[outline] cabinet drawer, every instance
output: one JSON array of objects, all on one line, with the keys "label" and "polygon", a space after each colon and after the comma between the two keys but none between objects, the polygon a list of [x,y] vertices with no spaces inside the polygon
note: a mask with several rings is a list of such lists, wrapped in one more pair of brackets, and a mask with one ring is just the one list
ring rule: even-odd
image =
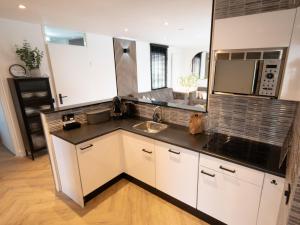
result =
[{"label": "cabinet drawer", "polygon": [[243,180],[256,185],[261,186],[262,186],[264,177],[264,173],[259,171],[242,166],[223,160],[202,154],[200,154],[200,165],[214,170],[221,173],[238,178],[239,179]]}]

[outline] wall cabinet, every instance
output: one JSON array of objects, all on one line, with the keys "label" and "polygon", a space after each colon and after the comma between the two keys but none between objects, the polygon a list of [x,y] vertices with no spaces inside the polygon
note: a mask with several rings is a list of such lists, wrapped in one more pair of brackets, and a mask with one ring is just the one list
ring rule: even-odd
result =
[{"label": "wall cabinet", "polygon": [[131,176],[136,178],[153,187],[155,187],[155,155],[154,140],[130,133],[126,132],[123,132],[123,135],[124,159],[125,172]]},{"label": "wall cabinet", "polygon": [[292,36],[289,50],[283,79],[281,88],[281,92],[279,98],[284,100],[299,101],[300,101],[300,90],[299,86],[300,82],[300,58],[299,54],[300,50],[300,6],[298,9],[297,7],[297,12],[295,20],[294,28]]},{"label": "wall cabinet", "polygon": [[283,47],[289,47],[290,39],[292,32],[295,13],[296,9],[290,9],[288,10],[283,10],[270,12],[251,15],[235,17],[223,19],[219,19],[215,21],[213,44],[213,50],[222,49],[233,49],[256,48]]},{"label": "wall cabinet", "polygon": [[[198,192],[198,198],[197,209],[212,216],[229,225],[252,225],[256,224],[259,206],[262,184],[259,180],[263,179],[264,174],[232,163],[226,165],[227,162],[200,154],[200,158]],[[246,177],[250,176],[252,181],[258,181],[257,183],[248,181],[240,178],[241,173]],[[201,160],[202,157],[207,159],[205,164]],[[211,160],[209,165],[208,160]]]},{"label": "wall cabinet", "polygon": [[267,174],[265,176],[262,192],[259,211],[258,220],[257,225],[276,225],[280,207],[281,201],[283,195],[284,189],[284,179],[279,177]]},{"label": "wall cabinet", "polygon": [[156,188],[165,193],[195,208],[196,208],[197,194],[198,165],[199,159],[199,153],[188,150],[161,142],[155,142],[156,162]]},{"label": "wall cabinet", "polygon": [[76,146],[76,148],[78,159],[78,163],[80,171],[83,193],[84,197],[85,196],[117,176],[123,172],[122,163],[122,152],[120,134],[119,132],[115,132]]}]

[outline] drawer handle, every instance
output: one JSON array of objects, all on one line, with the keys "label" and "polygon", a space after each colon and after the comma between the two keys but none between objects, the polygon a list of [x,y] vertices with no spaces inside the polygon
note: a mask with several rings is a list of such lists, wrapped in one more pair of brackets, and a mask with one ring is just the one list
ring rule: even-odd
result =
[{"label": "drawer handle", "polygon": [[150,154],[152,154],[152,151],[147,151],[146,149],[142,149],[143,152]]},{"label": "drawer handle", "polygon": [[215,177],[215,174],[211,174],[206,172],[203,170],[201,170],[201,173],[211,177]]},{"label": "drawer handle", "polygon": [[223,167],[222,164],[219,168],[226,171],[233,173],[237,172],[235,171],[237,170],[233,170]]},{"label": "drawer handle", "polygon": [[273,180],[272,179],[271,184],[278,185],[278,184],[276,180]]},{"label": "drawer handle", "polygon": [[82,150],[84,150],[92,147],[94,145],[92,144],[89,145],[85,147],[79,148]]},{"label": "drawer handle", "polygon": [[179,155],[180,153],[181,152],[177,152],[170,150],[172,149],[167,150],[171,153]]}]

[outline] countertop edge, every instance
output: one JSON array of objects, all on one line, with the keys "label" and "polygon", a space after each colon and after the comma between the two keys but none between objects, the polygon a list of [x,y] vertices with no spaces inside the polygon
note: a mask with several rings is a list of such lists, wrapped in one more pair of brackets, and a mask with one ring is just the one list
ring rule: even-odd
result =
[{"label": "countertop edge", "polygon": [[176,146],[184,148],[191,151],[198,152],[198,153],[207,155],[213,157],[230,162],[252,169],[256,170],[273,175],[284,178],[286,178],[286,174],[284,174],[272,171],[265,169],[246,163],[236,160],[224,157],[224,156],[216,154],[211,153],[201,149],[193,149],[189,147],[188,147],[168,141],[160,139],[154,136],[147,135],[147,133],[143,132],[134,131],[133,129],[127,129],[120,126],[119,127],[115,127],[100,134],[94,135],[87,139],[85,139],[79,142],[73,142],[56,134],[55,132],[50,133],[50,134],[62,139],[63,140],[70,143],[74,145],[78,145],[83,143],[94,139],[105,135],[119,130],[128,132],[146,137],[154,140],[159,141]]}]

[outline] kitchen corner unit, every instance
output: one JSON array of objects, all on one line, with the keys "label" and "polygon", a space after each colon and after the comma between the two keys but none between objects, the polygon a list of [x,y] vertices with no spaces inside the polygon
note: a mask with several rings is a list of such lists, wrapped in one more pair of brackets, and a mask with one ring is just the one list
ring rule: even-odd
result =
[{"label": "kitchen corner unit", "polygon": [[211,137],[199,134],[195,136],[188,134],[184,127],[170,125],[167,129],[158,134],[150,134],[134,129],[132,125],[142,121],[138,119],[130,119],[121,121],[110,121],[97,125],[85,125],[79,129],[71,131],[58,131],[51,134],[56,157],[61,184],[61,190],[83,208],[88,200],[122,178],[126,178],[155,194],[171,202],[189,212],[211,223],[240,225],[241,224],[275,224],[279,210],[279,206],[283,195],[284,175],[278,171],[262,169],[249,164],[232,160],[214,152],[209,152],[208,141]]}]

